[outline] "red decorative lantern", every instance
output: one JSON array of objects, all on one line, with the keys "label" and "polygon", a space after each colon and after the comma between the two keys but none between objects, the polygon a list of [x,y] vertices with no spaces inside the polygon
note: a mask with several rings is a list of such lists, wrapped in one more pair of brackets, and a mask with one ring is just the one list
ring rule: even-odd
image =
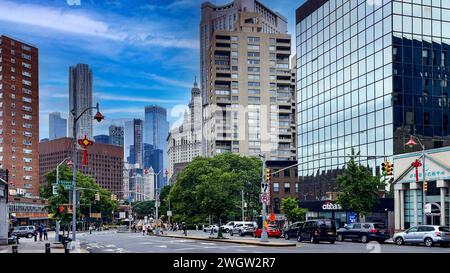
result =
[{"label": "red decorative lantern", "polygon": [[83,165],[87,166],[85,165],[89,164],[87,162],[87,149],[88,147],[93,145],[94,143],[94,142],[88,139],[86,135],[85,135],[84,139],[80,139],[78,140],[78,144],[83,147]]},{"label": "red decorative lantern", "polygon": [[418,160],[414,161],[416,162],[411,163],[411,166],[415,167],[416,171],[416,183],[420,182],[419,181],[419,177],[418,168],[422,166],[422,163]]}]

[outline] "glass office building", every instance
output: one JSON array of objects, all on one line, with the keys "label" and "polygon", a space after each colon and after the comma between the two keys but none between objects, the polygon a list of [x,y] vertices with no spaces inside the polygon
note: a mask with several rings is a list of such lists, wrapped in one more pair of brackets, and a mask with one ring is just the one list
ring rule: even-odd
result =
[{"label": "glass office building", "polygon": [[[300,192],[309,199],[321,199],[329,192],[335,191],[335,178],[341,171],[353,148],[362,155],[390,156],[413,151],[405,145],[411,133],[420,138],[427,149],[450,145],[448,118],[450,111],[449,89],[448,84],[450,65],[450,1],[432,0],[309,0],[297,9],[297,119]],[[381,165],[385,158],[374,159],[361,158],[361,163],[372,168]]]}]

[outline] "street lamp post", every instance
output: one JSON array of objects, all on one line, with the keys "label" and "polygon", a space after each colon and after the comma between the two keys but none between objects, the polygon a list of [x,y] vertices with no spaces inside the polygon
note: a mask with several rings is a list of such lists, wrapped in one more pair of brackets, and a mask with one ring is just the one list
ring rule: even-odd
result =
[{"label": "street lamp post", "polygon": [[[61,162],[57,165],[56,172],[56,184],[60,183],[59,182],[59,167],[63,164],[68,160],[70,160],[70,157],[67,157]],[[59,242],[59,237],[60,225],[60,221],[56,221],[55,234],[55,242]]]},{"label": "street lamp post", "polygon": [[100,122],[104,119],[104,116],[100,113],[99,108],[99,104],[97,103],[96,107],[88,107],[77,116],[77,112],[76,109],[72,109],[71,112],[73,119],[73,137],[72,141],[73,147],[72,157],[73,167],[73,175],[72,192],[73,196],[72,201],[73,199],[72,210],[72,233],[71,252],[77,252],[78,246],[77,248],[76,235],[77,220],[76,213],[77,195],[76,191],[77,185],[76,177],[77,167],[77,122],[87,111],[95,109],[97,110],[96,116],[95,114],[94,119]]},{"label": "street lamp post", "polygon": [[[425,155],[426,155],[425,151],[425,147],[418,137],[414,136],[415,135],[410,135],[410,139],[409,140],[405,145],[407,145],[412,148],[413,146],[418,144],[421,146],[422,150],[422,169],[423,181],[423,185],[425,185],[426,179],[425,159]],[[422,224],[427,224],[427,221],[425,212],[426,194],[425,190],[422,187]],[[414,140],[415,138],[418,142],[418,143]]]},{"label": "street lamp post", "polygon": [[[262,227],[261,242],[268,242],[268,236],[267,231],[265,226],[266,216],[266,206],[265,202],[262,202]],[[265,182],[264,178],[266,166],[266,157],[263,155],[259,155],[262,159],[262,180],[261,184],[262,186]],[[262,188],[261,186],[262,190],[261,192],[264,193],[263,186]]]}]

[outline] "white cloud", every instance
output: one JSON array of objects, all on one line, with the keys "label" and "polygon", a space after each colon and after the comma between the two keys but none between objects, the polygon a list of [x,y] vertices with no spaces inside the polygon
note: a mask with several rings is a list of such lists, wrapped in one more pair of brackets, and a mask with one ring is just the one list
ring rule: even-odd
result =
[{"label": "white cloud", "polygon": [[188,89],[192,87],[192,83],[184,82],[185,81],[174,80],[173,78],[169,78],[155,74],[151,73],[143,73],[145,76],[152,80],[154,80],[161,83],[184,88],[188,88]]},{"label": "white cloud", "polygon": [[112,101],[133,102],[153,103],[164,104],[172,104],[181,103],[181,101],[179,100],[164,99],[150,98],[141,97],[129,96],[123,96],[114,94],[100,93],[95,93],[94,96],[99,98],[101,100]]},{"label": "white cloud", "polygon": [[164,26],[157,23],[159,22],[145,22],[144,25],[142,21],[134,22],[128,18],[117,17],[111,18],[114,23],[109,23],[84,14],[74,12],[73,10],[65,10],[46,6],[30,4],[23,4],[1,0],[0,11],[0,21],[4,21],[16,24],[22,24],[42,28],[46,35],[49,30],[67,33],[67,34],[91,37],[95,37],[103,39],[129,43],[144,46],[151,45],[169,48],[199,49],[198,42],[194,39],[186,39],[182,38],[182,33],[173,33],[164,30]]}]

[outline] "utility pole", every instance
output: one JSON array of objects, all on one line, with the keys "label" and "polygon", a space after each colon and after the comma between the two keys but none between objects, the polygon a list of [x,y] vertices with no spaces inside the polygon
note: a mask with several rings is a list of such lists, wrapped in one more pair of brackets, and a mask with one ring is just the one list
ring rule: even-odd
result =
[{"label": "utility pole", "polygon": [[[261,242],[268,242],[268,236],[267,231],[265,226],[266,216],[266,206],[265,202],[262,202],[262,227]],[[266,158],[264,155],[260,155],[260,156],[262,159],[262,173],[261,189],[261,193],[264,194],[264,187],[262,187],[262,186],[265,182],[265,176],[266,162]]]},{"label": "utility pole", "polygon": [[242,221],[245,221],[244,217],[245,219],[244,212],[244,190],[241,191],[242,195],[241,198],[242,196],[241,200],[242,198]]}]

